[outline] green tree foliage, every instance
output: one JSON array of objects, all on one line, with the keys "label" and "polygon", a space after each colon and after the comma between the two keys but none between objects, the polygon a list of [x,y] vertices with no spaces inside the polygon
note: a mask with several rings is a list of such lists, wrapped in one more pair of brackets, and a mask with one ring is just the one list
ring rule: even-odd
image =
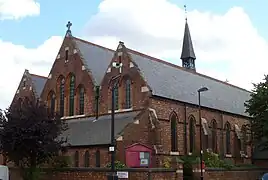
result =
[{"label": "green tree foliage", "polygon": [[[254,144],[258,143],[264,138],[268,138],[268,77],[266,74],[265,77],[262,82],[261,82],[257,84],[253,84],[254,86],[253,90],[250,95],[251,98],[245,103],[246,111],[252,117],[251,121],[252,139]],[[268,143],[265,143],[263,147],[268,149]]]},{"label": "green tree foliage", "polygon": [[17,165],[22,169],[27,168],[27,177],[24,179],[30,179],[34,178],[34,173],[37,167],[42,164],[47,162],[53,157],[57,156],[65,140],[60,138],[61,133],[67,129],[67,125],[57,114],[53,115],[48,113],[47,108],[44,104],[38,101],[31,101],[26,99],[23,101],[18,101],[5,111],[1,111],[0,116],[0,124],[1,128],[0,133],[0,140],[1,144],[0,149],[8,158],[8,160],[13,162]]}]

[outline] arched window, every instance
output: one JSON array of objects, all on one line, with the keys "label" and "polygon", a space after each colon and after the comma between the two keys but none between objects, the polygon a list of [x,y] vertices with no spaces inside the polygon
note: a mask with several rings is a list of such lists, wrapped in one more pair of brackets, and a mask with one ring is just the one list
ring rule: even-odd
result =
[{"label": "arched window", "polygon": [[195,137],[195,121],[194,117],[190,117],[189,130],[189,134],[190,138],[189,136],[190,143],[190,147],[189,151],[192,153],[194,151]]},{"label": "arched window", "polygon": [[126,107],[124,108],[128,109],[131,108],[131,80],[129,79],[127,79],[125,83],[125,91],[126,89],[125,95],[126,93],[125,101],[126,99],[125,105]]},{"label": "arched window", "polygon": [[56,113],[55,112],[55,105],[56,97],[54,92],[52,91],[50,91],[47,99],[49,112],[52,114]]},{"label": "arched window", "polygon": [[235,138],[236,143],[235,141],[236,146],[236,150],[235,148],[237,156],[240,156],[241,146],[241,141],[236,133]]},{"label": "arched window", "polygon": [[69,116],[73,116],[74,114],[74,102],[75,86],[75,77],[72,73],[70,76],[70,87],[69,91],[70,89],[69,94]]},{"label": "arched window", "polygon": [[95,154],[96,162],[96,167],[100,167],[100,151],[98,150],[97,149]]},{"label": "arched window", "polygon": [[243,125],[242,128],[242,136],[243,144],[242,142],[243,146],[244,147],[242,147],[245,154],[247,154],[247,129],[245,125]]},{"label": "arched window", "polygon": [[119,97],[118,83],[114,83],[114,109],[117,110],[119,109],[119,98],[118,95]]},{"label": "arched window", "polygon": [[215,120],[213,120],[212,123],[212,135],[211,133],[212,137],[212,150],[215,154],[217,151],[217,124]]},{"label": "arched window", "polygon": [[75,167],[79,167],[79,153],[77,150],[74,155],[74,165]]},{"label": "arched window", "polygon": [[175,112],[173,112],[170,119],[171,125],[171,151],[173,152],[177,152],[178,150],[177,134],[177,114],[176,116]]},{"label": "arched window", "polygon": [[84,96],[85,92],[84,87],[80,86],[82,87],[79,87],[79,113],[80,115],[84,114]]},{"label": "arched window", "polygon": [[225,142],[226,146],[226,154],[231,154],[231,128],[229,123],[227,122],[225,125],[226,137],[225,135],[226,139],[226,144]]},{"label": "arched window", "polygon": [[86,151],[84,155],[84,165],[85,167],[89,167],[89,157],[90,159],[89,151]]},{"label": "arched window", "polygon": [[62,77],[60,80],[59,91],[60,95],[59,108],[60,112],[60,116],[63,117],[64,115],[64,95],[65,97],[64,93],[65,79]]}]

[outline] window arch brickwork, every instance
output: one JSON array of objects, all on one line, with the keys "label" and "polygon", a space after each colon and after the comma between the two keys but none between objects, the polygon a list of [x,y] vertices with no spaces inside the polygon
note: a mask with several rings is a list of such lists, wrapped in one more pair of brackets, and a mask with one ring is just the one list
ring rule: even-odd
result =
[{"label": "window arch brickwork", "polygon": [[59,106],[58,108],[59,110],[59,114],[62,118],[64,116],[64,112],[65,108],[64,110],[65,102],[65,78],[62,76],[61,75],[58,79],[57,83],[58,85],[57,90],[58,88],[58,101]]},{"label": "window arch brickwork", "polygon": [[228,121],[225,125],[225,144],[226,154],[231,154],[231,127]]},{"label": "window arch brickwork", "polygon": [[214,153],[217,153],[217,122],[214,120],[212,120],[212,124],[211,129],[212,127],[211,131],[212,129],[211,133],[212,131],[211,136],[212,136],[211,139],[212,140],[211,144],[211,148]]},{"label": "window arch brickwork", "polygon": [[74,74],[70,74],[69,79],[69,116],[73,116],[74,114],[74,107],[75,91],[75,76]]},{"label": "window arch brickwork", "polygon": [[88,149],[86,152],[85,150],[84,159],[84,167],[89,167],[90,163],[90,155]]},{"label": "window arch brickwork", "polygon": [[194,117],[192,116],[190,116],[189,121],[189,152],[193,153],[195,148],[195,130],[196,124],[195,124],[196,122]]},{"label": "window arch brickwork", "polygon": [[177,129],[177,124],[178,118],[175,112],[172,112],[172,113],[170,117],[170,122],[171,138],[171,151],[173,152],[177,152],[178,150]]}]

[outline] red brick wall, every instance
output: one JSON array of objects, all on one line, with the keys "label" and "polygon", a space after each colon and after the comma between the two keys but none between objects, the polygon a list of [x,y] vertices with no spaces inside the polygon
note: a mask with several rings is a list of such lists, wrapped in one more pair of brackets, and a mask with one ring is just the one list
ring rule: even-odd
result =
[{"label": "red brick wall", "polygon": [[[88,71],[82,69],[83,64],[80,58],[79,53],[74,53],[75,46],[69,38],[65,38],[65,39],[59,51],[60,58],[55,60],[53,65],[51,71],[50,70],[51,79],[48,79],[44,88],[41,96],[43,101],[47,101],[48,95],[51,90],[56,93],[56,110],[60,111],[59,110],[59,92],[57,82],[58,78],[62,75],[65,79],[65,94],[64,115],[69,117],[69,81],[70,81],[69,77],[70,73],[75,73],[75,87],[76,91],[74,108],[75,106],[75,115],[77,115],[79,111],[78,110],[78,99],[79,93],[77,93],[77,89],[79,85],[83,85],[85,89],[85,106],[84,111],[86,115],[94,115],[94,87],[93,82],[90,75],[89,75]],[[68,62],[65,62],[65,49],[67,46],[69,49]]]},{"label": "red brick wall", "polygon": [[[144,103],[148,96],[148,92],[141,92],[141,88],[146,85],[145,81],[144,81],[139,72],[135,67],[130,67],[130,63],[132,63],[124,48],[121,49],[123,50],[117,50],[123,52],[122,56],[123,69],[122,67],[121,77],[119,85],[119,109],[124,111],[125,107],[125,96],[126,98],[125,89],[125,82],[128,77],[132,82],[131,87],[131,103],[132,107],[131,108],[132,110],[141,109],[144,107]],[[109,86],[109,82],[111,78],[119,74],[119,69],[112,68],[112,63],[114,62],[118,62],[118,57],[116,51],[114,58],[111,62],[109,66],[110,69],[111,67],[111,71],[106,73],[102,82],[101,89],[100,109],[100,113],[102,114],[106,114],[111,108],[111,90]]]},{"label": "red brick wall", "polygon": [[[100,152],[100,167],[105,167],[110,161],[110,156],[108,153],[108,146],[106,147],[100,147],[82,148],[70,148],[66,154],[71,157],[72,163],[74,163],[74,155],[77,150],[79,153],[79,167],[85,167],[84,164],[85,162],[84,155],[86,151],[89,151],[90,158],[89,159],[89,167],[93,167],[92,168],[96,167],[96,158],[95,154],[98,149]],[[71,164],[73,165],[75,164]]]},{"label": "red brick wall", "polygon": [[[209,180],[254,180],[260,178],[263,173],[263,171],[259,170],[240,170],[235,171],[206,171],[204,174],[204,179]],[[196,172],[195,174],[194,172],[195,177],[200,177],[200,172]]]},{"label": "red brick wall", "polygon": [[[44,180],[107,180],[108,171],[110,170],[106,169],[93,169],[87,168],[85,169],[75,169],[65,170],[58,172],[51,172],[47,171],[46,173],[43,173],[41,178]],[[147,180],[150,178],[153,180],[182,180],[182,173],[176,173],[176,170],[162,169],[164,170],[158,169],[129,169],[124,171],[129,171],[128,176],[128,180]],[[21,180],[20,175],[17,169],[10,169],[10,180]]]},{"label": "red brick wall", "polygon": [[[33,89],[33,87],[34,89],[33,84],[29,75],[30,75],[28,71],[25,71],[25,74],[23,75],[20,83],[17,90],[12,102],[13,103],[14,101],[20,99],[18,98],[22,98],[22,99],[26,97],[30,99],[31,99],[35,98]],[[25,86],[23,86],[24,83],[23,82],[25,78]]]},{"label": "red brick wall", "polygon": [[[53,171],[45,169],[44,173],[42,173],[41,178],[43,180],[106,180],[110,169],[96,168],[69,168],[71,169],[66,169],[58,171]],[[153,180],[183,180],[183,174],[181,170],[177,171],[173,169],[126,169],[121,171],[127,171],[129,175],[129,180],[147,180],[151,178]],[[207,170],[204,174],[204,179],[209,180],[254,180],[260,178],[266,170],[247,170],[235,170],[231,171],[219,170],[218,171],[212,170]],[[10,180],[21,180],[20,175],[18,169],[10,168],[9,170],[10,176]],[[200,172],[195,172],[194,175],[197,180],[200,176]]]},{"label": "red brick wall", "polygon": [[[169,154],[171,150],[171,129],[170,116],[172,112],[176,113],[178,117],[177,129],[178,149],[180,155],[185,154],[184,149],[184,121],[186,118],[187,130],[187,148],[189,153],[189,117],[192,116],[195,118],[196,124],[195,146],[198,151],[199,147],[199,121],[198,108],[193,106],[169,100],[157,98],[152,97],[150,102],[150,106],[156,110],[161,126],[161,143],[163,144],[164,152],[167,154]],[[218,152],[222,152],[222,153],[226,154],[225,145],[225,135],[224,124],[228,121],[231,126],[231,149],[232,157],[235,157],[235,152],[234,154],[235,148],[235,141],[234,139],[235,135],[235,131],[234,127],[236,123],[240,128],[245,124],[249,123],[247,119],[237,116],[227,114],[223,114],[223,113],[219,111],[215,111],[207,109],[202,109],[201,111],[202,117],[206,119],[211,128],[212,120],[215,120],[217,124],[217,146]],[[248,158],[238,162],[248,162],[251,156],[251,147],[247,145],[247,152]],[[210,135],[209,141],[211,141],[211,137]],[[241,159],[240,156],[236,158]]]}]

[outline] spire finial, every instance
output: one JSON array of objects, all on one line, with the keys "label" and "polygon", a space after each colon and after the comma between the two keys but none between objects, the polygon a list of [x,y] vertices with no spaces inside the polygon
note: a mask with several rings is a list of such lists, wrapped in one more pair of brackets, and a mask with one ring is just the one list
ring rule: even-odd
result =
[{"label": "spire finial", "polygon": [[72,25],[72,24],[69,20],[66,26],[67,28],[66,36],[67,35],[68,36],[72,36],[71,30],[70,29]]},{"label": "spire finial", "polygon": [[187,7],[188,6],[184,5],[185,17],[186,22],[187,20]]}]

